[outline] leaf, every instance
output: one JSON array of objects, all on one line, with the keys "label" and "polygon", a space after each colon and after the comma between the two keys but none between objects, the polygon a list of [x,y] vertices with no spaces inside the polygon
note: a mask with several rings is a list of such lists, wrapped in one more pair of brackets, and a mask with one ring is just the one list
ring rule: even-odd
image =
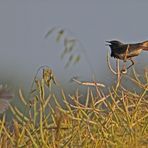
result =
[{"label": "leaf", "polygon": [[72,56],[71,54],[68,61],[71,62],[72,61],[74,57],[72,53]]},{"label": "leaf", "polygon": [[76,40],[69,40],[68,43],[68,51],[71,52],[74,48],[74,47],[76,44]]},{"label": "leaf", "polygon": [[72,53],[72,56],[71,54],[68,60],[68,61],[65,66],[66,68],[71,64],[74,57]]},{"label": "leaf", "polygon": [[56,42],[59,42],[62,37],[64,34],[64,30],[62,28],[58,33],[56,40]]},{"label": "leaf", "polygon": [[76,40],[75,39],[71,39],[65,38],[64,41],[64,45],[66,49],[67,47],[67,52],[71,52],[72,50],[73,49],[74,49],[75,44],[76,46]]},{"label": "leaf", "polygon": [[49,30],[45,36],[46,39],[51,33],[52,35],[52,32],[56,30],[56,27],[53,27],[53,28]]},{"label": "leaf", "polygon": [[74,64],[78,63],[80,60],[80,55],[79,55],[77,56],[76,56],[74,60]]},{"label": "leaf", "polygon": [[56,83],[54,77],[54,76],[51,69],[47,68],[45,69],[43,69],[43,78],[45,82],[45,83],[47,86],[48,88],[50,86],[51,82],[52,81],[55,85]]}]

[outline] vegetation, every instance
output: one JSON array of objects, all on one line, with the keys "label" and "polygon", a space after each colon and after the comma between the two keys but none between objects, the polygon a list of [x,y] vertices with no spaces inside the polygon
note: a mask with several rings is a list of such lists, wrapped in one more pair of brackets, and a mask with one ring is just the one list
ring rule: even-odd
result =
[{"label": "vegetation", "polygon": [[[146,70],[143,76],[139,78],[135,71],[132,77],[124,75],[122,79],[128,78],[128,80],[134,82],[134,86],[138,88],[138,92],[123,87],[122,83],[113,85],[113,86],[102,88],[94,85],[95,91],[88,87],[86,96],[77,90],[74,94],[67,96],[65,95],[64,90],[61,89],[61,97],[58,99],[51,89],[53,84],[52,79],[56,84],[52,71],[47,67],[43,69],[43,74],[41,78],[35,81],[34,87],[29,97],[29,101],[23,94],[22,90],[19,90],[19,96],[22,103],[25,108],[25,112],[15,106],[10,105],[10,108],[14,116],[12,124],[7,123],[5,113],[0,121],[0,139],[1,147],[45,147],[84,147],[99,147],[103,148],[110,147],[148,147],[148,92],[148,73]],[[56,87],[59,87],[57,83]],[[106,93],[103,93],[105,89]]]},{"label": "vegetation", "polygon": [[[119,68],[119,61],[117,64],[117,71],[113,70],[108,58],[107,62],[110,69],[116,79],[116,83],[109,86],[95,82],[81,82],[76,79],[72,80],[78,84],[75,85],[82,85],[82,87],[87,87],[87,91],[80,92],[77,88],[73,94],[66,95],[65,91],[56,81],[56,79],[51,69],[47,66],[42,66],[37,72],[32,84],[31,91],[28,96],[24,96],[23,91],[19,89],[19,97],[21,102],[22,108],[18,107],[14,104],[10,104],[9,107],[14,116],[11,123],[6,120],[7,113],[2,114],[0,121],[0,147],[5,148],[17,147],[18,148],[29,148],[33,147],[38,148],[80,148],[86,147],[103,148],[129,148],[133,147],[137,148],[141,147],[144,148],[148,147],[148,73],[147,69],[140,77],[133,68],[132,76],[121,74]],[[64,45],[65,49],[61,55],[62,59],[66,55],[70,53],[66,67],[72,64],[79,62],[81,55],[75,53],[74,45],[76,44],[75,39],[70,39],[66,37],[64,40],[65,44]],[[60,29],[57,37],[57,41],[61,40],[62,36],[64,35],[64,31]],[[52,90],[54,84],[57,89],[62,94],[58,97]],[[132,88],[126,86],[126,82],[132,82]],[[46,37],[56,29],[54,28],[47,33]],[[38,78],[36,77],[41,70],[42,75]]]}]

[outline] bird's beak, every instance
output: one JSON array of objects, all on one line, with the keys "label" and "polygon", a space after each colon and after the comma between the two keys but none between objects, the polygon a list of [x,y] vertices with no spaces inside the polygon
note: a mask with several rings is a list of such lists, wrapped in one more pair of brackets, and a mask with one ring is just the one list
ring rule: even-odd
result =
[{"label": "bird's beak", "polygon": [[105,46],[109,46],[111,44],[110,41],[104,41],[108,44],[105,44]]}]

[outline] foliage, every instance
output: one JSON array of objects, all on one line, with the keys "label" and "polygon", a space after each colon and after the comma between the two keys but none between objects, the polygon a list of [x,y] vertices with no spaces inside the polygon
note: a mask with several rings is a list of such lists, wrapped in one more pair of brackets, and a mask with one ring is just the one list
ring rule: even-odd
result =
[{"label": "foliage", "polygon": [[59,87],[57,84],[52,83],[53,78],[53,74],[50,69],[47,67],[43,69],[43,75],[40,79],[35,78],[35,82],[33,86],[33,90],[27,99],[20,88],[19,93],[19,98],[26,109],[24,113],[15,105],[10,105],[10,108],[14,116],[12,124],[7,123],[6,118],[6,114],[3,115],[0,121],[0,139],[1,147],[37,147],[49,148],[64,147],[78,148],[81,147],[99,147],[103,148],[112,147],[148,147],[148,83],[148,73],[146,70],[143,76],[138,77],[138,76],[134,70],[132,77],[125,75],[122,78],[122,82],[125,78],[134,83],[133,87],[137,87],[139,91],[134,91],[122,86],[125,84],[119,83],[103,88],[95,86],[95,91],[88,87],[86,96],[78,90],[73,94],[66,96],[63,90],[61,88],[61,97],[59,98],[53,93],[49,86],[55,85]]},{"label": "foliage", "polygon": [[84,47],[82,43],[76,38],[74,37],[74,33],[67,29],[59,27],[54,27],[52,28],[46,33],[45,38],[47,38],[54,34],[55,34],[55,39],[56,43],[63,43],[63,48],[64,48],[61,53],[60,57],[62,58],[60,59],[65,59],[66,63],[65,64],[65,68],[66,68],[74,64],[74,65],[80,62],[80,60],[82,56],[81,52],[82,54],[83,52],[83,56],[84,56],[86,61],[89,66],[89,67],[92,71],[92,66],[90,62]]}]

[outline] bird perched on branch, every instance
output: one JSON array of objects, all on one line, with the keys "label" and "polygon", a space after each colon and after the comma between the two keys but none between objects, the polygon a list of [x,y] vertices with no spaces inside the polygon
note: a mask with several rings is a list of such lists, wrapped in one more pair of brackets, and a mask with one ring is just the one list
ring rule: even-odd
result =
[{"label": "bird perched on branch", "polygon": [[130,65],[126,68],[124,64],[124,66],[121,72],[124,72],[132,66],[134,65],[134,60],[133,62],[132,58],[139,55],[142,51],[143,50],[148,51],[148,40],[143,42],[131,44],[125,44],[121,42],[116,40],[111,40],[113,41],[105,41],[109,44],[107,44],[111,49],[111,57],[113,57],[124,61],[125,63],[128,60],[130,60],[132,64]]}]

